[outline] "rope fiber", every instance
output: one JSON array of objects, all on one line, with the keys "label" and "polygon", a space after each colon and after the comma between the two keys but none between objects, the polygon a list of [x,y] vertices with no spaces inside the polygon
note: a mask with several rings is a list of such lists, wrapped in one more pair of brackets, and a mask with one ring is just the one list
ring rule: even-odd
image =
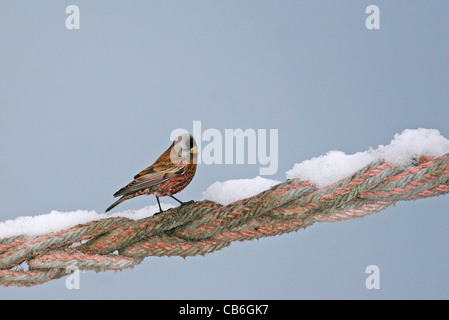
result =
[{"label": "rope fiber", "polygon": [[68,229],[34,237],[25,235],[5,238],[0,238],[0,284],[4,286],[33,286],[66,276],[70,268],[95,271],[120,270],[133,267],[149,256],[179,256],[183,257],[209,254],[228,246],[234,241],[243,241],[279,235],[305,228],[316,222],[331,222],[359,218],[382,210],[398,202],[437,196],[449,193],[449,153],[437,159],[421,157],[413,167],[405,170],[382,161],[374,162],[346,178],[326,187],[319,189],[309,182],[293,179],[281,183],[255,196],[225,206],[206,200],[173,208],[159,215],[136,220],[119,217],[112,217],[78,225]]}]

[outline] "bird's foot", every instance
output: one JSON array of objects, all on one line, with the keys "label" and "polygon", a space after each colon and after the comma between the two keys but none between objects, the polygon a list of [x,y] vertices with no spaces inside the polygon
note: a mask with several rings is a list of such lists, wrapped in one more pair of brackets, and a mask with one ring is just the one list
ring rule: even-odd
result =
[{"label": "bird's foot", "polygon": [[194,202],[194,200],[189,200],[191,201],[184,202],[171,195],[170,196],[171,198],[175,200],[179,203],[180,203],[181,206],[188,204],[190,204]]},{"label": "bird's foot", "polygon": [[192,200],[189,200],[191,201],[182,202],[181,205],[182,206],[194,203],[196,201]]},{"label": "bird's foot", "polygon": [[162,210],[158,212],[154,214],[152,215],[155,216],[156,216],[164,212],[163,210]]}]

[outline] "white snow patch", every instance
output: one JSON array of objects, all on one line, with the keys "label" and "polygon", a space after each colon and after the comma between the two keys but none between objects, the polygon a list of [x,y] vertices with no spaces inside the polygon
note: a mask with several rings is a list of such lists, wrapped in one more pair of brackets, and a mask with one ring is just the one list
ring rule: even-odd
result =
[{"label": "white snow patch", "polygon": [[375,160],[375,157],[369,152],[359,152],[355,154],[348,155],[341,151],[330,151],[323,155],[295,164],[293,168],[286,173],[287,179],[299,178],[304,181],[308,181],[320,188],[329,185],[346,177]]},{"label": "white snow patch", "polygon": [[379,145],[376,150],[371,148],[366,151],[348,155],[341,151],[330,151],[323,155],[295,164],[293,168],[286,172],[287,179],[299,178],[299,179],[310,182],[321,188],[338,181],[361,169],[370,163],[377,160],[384,160],[392,164],[405,168],[412,166],[414,160],[418,160],[420,156],[435,157],[439,157],[449,152],[449,140],[442,136],[438,130],[432,129],[424,129],[420,128],[415,130],[409,129],[404,130],[401,134],[396,134],[391,142],[387,146]]},{"label": "white snow patch", "polygon": [[435,157],[439,157],[449,152],[449,140],[442,136],[438,130],[434,129],[424,129],[420,128],[415,130],[409,129],[404,130],[401,134],[395,134],[394,139],[387,146],[380,145],[374,152],[377,158],[404,168],[410,167],[413,163],[413,159],[419,159],[420,156]]},{"label": "white snow patch", "polygon": [[[63,212],[54,210],[49,213],[35,216],[22,216],[15,219],[0,222],[0,239],[6,237],[14,236],[22,234],[32,236],[54,232],[72,227],[76,225],[110,217],[124,217],[135,220],[150,216],[159,211],[158,206],[156,205],[152,205],[136,210],[128,210],[110,215],[105,213],[98,213],[92,210],[79,210],[68,212]],[[165,204],[161,203],[162,210],[166,210],[174,206],[170,204]]]},{"label": "white snow patch", "polygon": [[272,180],[258,176],[251,179],[242,179],[230,180],[223,182],[216,182],[209,186],[203,193],[203,200],[209,200],[220,204],[225,205],[244,199],[251,197],[270,188],[275,185],[280,183],[280,181]]}]

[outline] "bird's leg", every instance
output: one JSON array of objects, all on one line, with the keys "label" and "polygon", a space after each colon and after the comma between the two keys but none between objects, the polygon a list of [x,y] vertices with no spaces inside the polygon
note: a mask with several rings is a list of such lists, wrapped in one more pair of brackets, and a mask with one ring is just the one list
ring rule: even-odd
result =
[{"label": "bird's leg", "polygon": [[187,204],[195,202],[193,200],[185,202],[180,201],[180,200],[175,197],[171,195],[169,196],[181,204],[181,206]]},{"label": "bird's leg", "polygon": [[160,210],[159,213],[153,214],[156,215],[157,215],[163,212],[163,211],[160,204],[159,198],[157,195],[156,198],[158,203],[159,209]]},{"label": "bird's leg", "polygon": [[182,205],[185,203],[183,202],[171,195],[169,196],[178,202]]}]

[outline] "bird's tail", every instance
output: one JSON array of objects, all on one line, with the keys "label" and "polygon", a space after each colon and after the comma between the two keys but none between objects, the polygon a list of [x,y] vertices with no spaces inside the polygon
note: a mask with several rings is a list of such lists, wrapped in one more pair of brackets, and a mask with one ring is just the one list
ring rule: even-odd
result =
[{"label": "bird's tail", "polygon": [[109,211],[122,202],[129,199],[133,198],[135,196],[132,194],[128,194],[123,196],[118,200],[112,204],[112,205],[107,208],[105,212],[108,212]]}]

